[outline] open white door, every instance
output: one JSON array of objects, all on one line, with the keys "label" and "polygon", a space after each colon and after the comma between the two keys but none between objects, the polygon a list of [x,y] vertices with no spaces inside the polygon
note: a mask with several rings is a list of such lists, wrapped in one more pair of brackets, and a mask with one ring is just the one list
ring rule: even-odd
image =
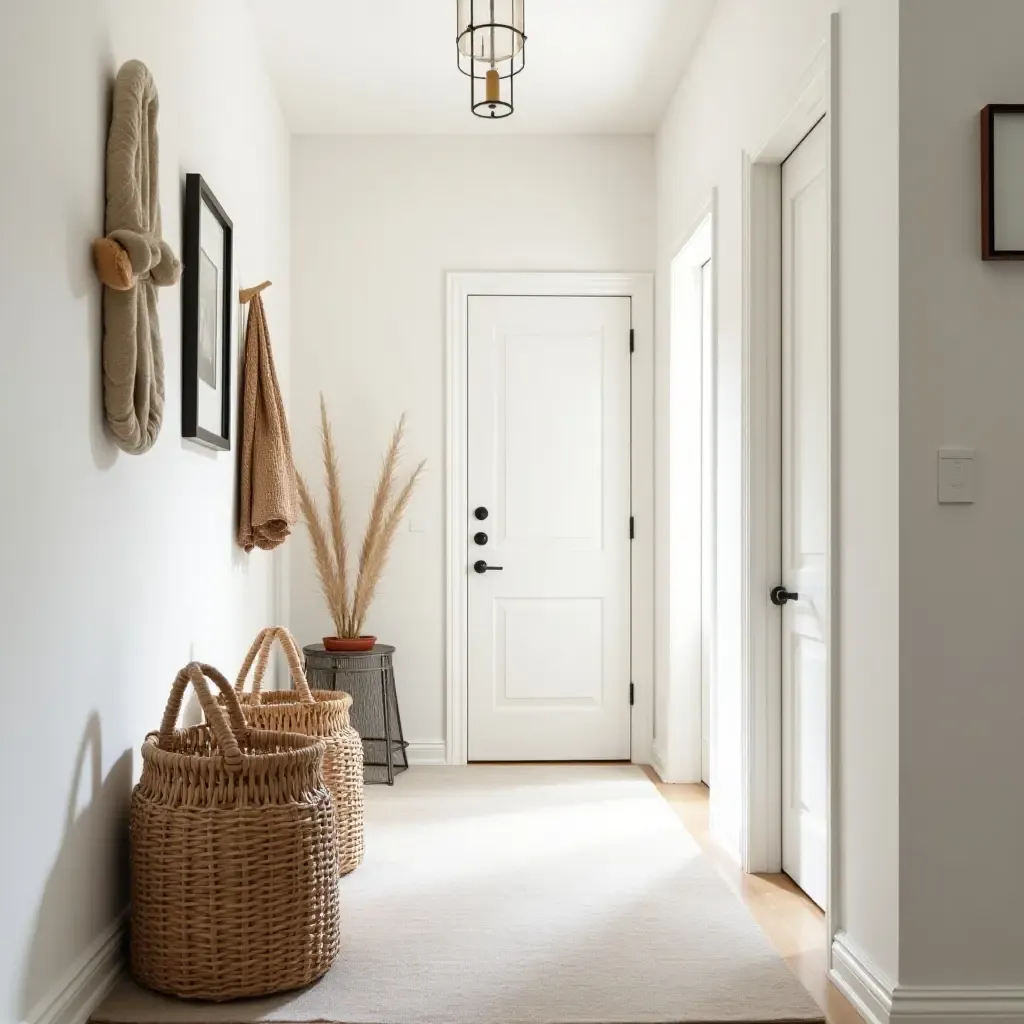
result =
[{"label": "open white door", "polygon": [[619,297],[470,296],[468,303],[468,677],[468,754],[470,760],[617,760],[630,758],[630,299]]},{"label": "open white door", "polygon": [[782,666],[783,868],[814,901],[824,907],[827,893],[827,786],[827,651],[828,593],[827,589],[829,464],[828,357],[828,248],[827,127],[821,121],[782,165],[783,324],[782,349],[783,591],[772,592],[776,603],[782,602]]}]

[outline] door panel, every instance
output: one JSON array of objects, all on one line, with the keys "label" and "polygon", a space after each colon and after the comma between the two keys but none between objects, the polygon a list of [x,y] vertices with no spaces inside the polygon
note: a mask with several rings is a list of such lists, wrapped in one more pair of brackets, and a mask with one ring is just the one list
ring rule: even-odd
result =
[{"label": "door panel", "polygon": [[710,627],[716,594],[714,569],[716,536],[715,511],[715,427],[715,391],[713,319],[713,267],[710,259],[701,266],[701,307],[702,453],[701,482],[702,593],[701,680],[701,780],[710,787],[711,777],[713,644],[714,637]]},{"label": "door panel", "polygon": [[783,448],[783,582],[800,597],[783,606],[782,682],[783,698],[783,868],[820,905],[824,905],[827,889],[827,634],[827,562],[829,495],[828,324],[827,130],[824,121],[814,129],[782,166],[783,238]]},{"label": "door panel", "polygon": [[[500,677],[496,688],[501,703],[524,702],[518,705],[525,708],[530,701],[541,708],[557,705],[561,707],[584,706],[599,707],[602,699],[602,600],[598,598],[497,599],[494,604],[497,617],[497,665]],[[584,642],[581,646],[570,648],[565,641],[570,637]]]},{"label": "door panel", "polygon": [[[469,537],[468,708],[470,760],[550,760],[627,759],[630,755],[630,547],[630,377],[629,354],[630,302],[628,298],[472,296],[468,308],[468,453]],[[478,574],[473,567],[479,559],[501,569]],[[478,506],[488,509],[486,520],[473,515]],[[486,544],[475,543],[477,533],[487,534]]]},{"label": "door panel", "polygon": [[603,405],[603,338],[597,334],[562,335],[556,339],[544,334],[503,334],[498,340],[498,377],[505,381],[496,394],[498,422],[497,449],[505,458],[495,465],[499,502],[504,514],[502,539],[577,547],[600,548],[602,531]]}]

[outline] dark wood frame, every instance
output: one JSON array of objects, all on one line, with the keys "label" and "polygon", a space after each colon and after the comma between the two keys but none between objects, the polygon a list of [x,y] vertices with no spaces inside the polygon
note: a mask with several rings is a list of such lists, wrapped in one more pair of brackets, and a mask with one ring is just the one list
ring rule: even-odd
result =
[{"label": "dark wood frame", "polygon": [[[185,184],[182,293],[182,437],[219,450],[230,450],[232,377],[231,342],[233,302],[233,224],[200,174],[187,174]],[[222,227],[225,237],[224,258],[221,277],[223,312],[222,320],[221,417],[221,432],[217,434],[200,426],[198,420],[199,289],[201,230],[201,213],[203,205],[207,206]]]},{"label": "dark wood frame", "polygon": [[[995,247],[995,219],[996,215],[994,193],[994,123],[996,115],[1005,114],[1024,115],[1024,104],[988,104],[981,112],[981,195],[982,259],[988,261],[1024,261],[1024,250],[1000,250]],[[1022,180],[1024,180],[1024,168],[1022,168]]]}]

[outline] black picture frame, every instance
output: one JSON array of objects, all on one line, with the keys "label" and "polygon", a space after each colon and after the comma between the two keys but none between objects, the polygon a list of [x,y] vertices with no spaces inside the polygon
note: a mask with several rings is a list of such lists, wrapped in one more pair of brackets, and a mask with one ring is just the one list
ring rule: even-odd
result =
[{"label": "black picture frame", "polygon": [[989,104],[981,110],[981,225],[982,259],[986,261],[1024,261],[1024,250],[997,248],[995,164],[996,122],[999,116],[1024,116],[1024,104]]},{"label": "black picture frame", "polygon": [[[201,174],[191,173],[185,177],[182,295],[182,437],[214,449],[228,451],[231,445],[231,416],[233,277],[233,224]],[[218,385],[216,389],[220,402],[219,431],[200,423],[200,386],[212,374]],[[211,213],[223,233],[223,258],[219,268],[214,265],[203,249],[203,207]],[[210,277],[203,277],[204,263],[215,270],[216,302],[220,309],[219,361],[210,351],[208,321]]]}]

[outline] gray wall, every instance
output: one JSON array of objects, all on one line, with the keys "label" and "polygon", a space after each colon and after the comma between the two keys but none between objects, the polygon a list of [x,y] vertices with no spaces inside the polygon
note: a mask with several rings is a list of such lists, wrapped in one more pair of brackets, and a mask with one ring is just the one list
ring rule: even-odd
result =
[{"label": "gray wall", "polygon": [[[1024,264],[985,264],[980,260],[979,111],[989,102],[1021,102],[1024,97],[1024,4],[1014,0],[901,0],[900,57],[900,969],[901,984],[1024,984],[1020,937],[1024,898],[1020,875],[1024,857],[1024,744],[1020,738],[1024,719],[1024,616],[1021,587],[1024,576],[1024,399]],[[936,448],[946,445],[976,447],[977,502],[973,506],[936,504]]]}]

